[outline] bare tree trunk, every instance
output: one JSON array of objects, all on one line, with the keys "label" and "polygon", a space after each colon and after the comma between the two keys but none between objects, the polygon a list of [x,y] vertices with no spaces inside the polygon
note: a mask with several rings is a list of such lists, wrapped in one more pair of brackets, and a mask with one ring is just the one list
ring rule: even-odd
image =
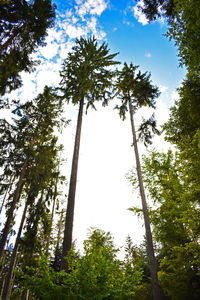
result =
[{"label": "bare tree trunk", "polygon": [[129,101],[129,106],[130,116],[132,131],[133,139],[133,143],[135,154],[136,159],[137,171],[139,183],[141,197],[143,210],[144,220],[146,233],[147,247],[147,248],[150,270],[152,281],[152,287],[154,300],[158,300],[161,299],[160,290],[159,283],[158,285],[157,269],[157,265],[155,257],[154,252],[152,237],[148,212],[146,199],[143,182],[141,168],[139,154],[138,150],[137,143],[135,128],[134,124],[133,111],[131,103],[131,101]]},{"label": "bare tree trunk", "polygon": [[2,295],[5,281],[5,280],[4,278],[3,282],[0,295],[0,300],[2,300]]},{"label": "bare tree trunk", "polygon": [[23,291],[21,295],[21,300],[28,300],[29,298],[29,290],[25,291]]},{"label": "bare tree trunk", "polygon": [[67,272],[67,262],[65,259],[69,250],[71,249],[72,243],[73,220],[74,216],[75,196],[76,188],[77,176],[78,164],[80,141],[81,134],[82,120],[83,113],[84,99],[82,98],[80,102],[78,117],[76,133],[74,149],[72,164],[70,182],[67,208],[65,226],[63,245],[61,263],[61,270],[66,270]]},{"label": "bare tree trunk", "polygon": [[[3,230],[2,237],[0,241],[0,262],[3,253],[4,247],[6,243],[7,238],[10,228],[14,212],[15,207],[19,198],[23,181],[28,163],[30,158],[30,156],[27,156],[23,165],[20,175],[16,190],[15,191],[12,203],[8,213],[8,216]],[[30,147],[33,147],[34,144],[37,136],[37,131],[41,121],[42,115],[41,115],[38,122],[33,139],[32,140]]]},{"label": "bare tree trunk", "polygon": [[[13,284],[14,286],[15,276],[16,275],[15,272],[12,276],[10,286],[9,293],[8,294],[8,298],[6,299],[10,299],[10,296],[12,292]],[[19,256],[19,253],[17,253],[14,267],[14,270],[17,264],[17,260]]]},{"label": "bare tree trunk", "polygon": [[[47,257],[49,253],[49,247],[51,235],[52,229],[53,221],[55,206],[57,191],[57,187],[55,187],[55,192],[53,202],[52,212],[51,215],[50,228],[49,233],[47,239],[46,253]],[[56,184],[57,186],[57,181]]]},{"label": "bare tree trunk", "polygon": [[60,218],[59,222],[59,226],[57,240],[56,249],[60,248],[59,247],[61,232],[62,225],[63,213],[63,209],[62,209]]},{"label": "bare tree trunk", "polygon": [[13,175],[10,180],[10,185],[6,190],[2,203],[0,210],[0,215],[4,206],[5,201],[7,196],[7,193],[8,195],[11,190],[13,183],[15,179],[15,177],[13,180]]},{"label": "bare tree trunk", "polygon": [[17,255],[18,245],[19,247],[19,242],[21,235],[23,227],[26,214],[28,205],[28,201],[26,201],[26,202],[21,220],[20,225],[18,232],[17,238],[16,239],[15,244],[11,258],[10,264],[9,267],[4,286],[2,297],[3,300],[9,299],[9,294],[10,290],[11,282],[12,277],[15,266],[16,259]]},{"label": "bare tree trunk", "polygon": [[18,182],[17,187],[14,194],[13,200],[11,204],[6,222],[4,228],[2,236],[0,243],[0,261],[2,256],[4,248],[7,238],[10,228],[14,212],[15,207],[19,198],[23,181],[24,175],[25,177],[25,173],[29,160],[29,156],[28,156],[25,161],[21,172],[20,177]]}]

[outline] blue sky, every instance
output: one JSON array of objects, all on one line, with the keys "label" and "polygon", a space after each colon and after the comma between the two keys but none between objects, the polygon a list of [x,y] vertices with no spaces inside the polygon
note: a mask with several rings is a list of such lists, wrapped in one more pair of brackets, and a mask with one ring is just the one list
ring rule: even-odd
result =
[{"label": "blue sky", "polygon": [[[114,0],[106,1],[93,0],[91,10],[87,9],[87,14],[83,15],[85,20],[89,20],[91,16],[96,18],[97,22],[97,28],[103,31],[105,35],[103,39],[106,40],[112,52],[119,52],[118,59],[123,63],[124,61],[133,63],[140,66],[141,71],[147,71],[152,73],[152,78],[156,84],[165,86],[170,89],[174,89],[178,87],[184,75],[184,71],[178,65],[177,51],[172,40],[171,42],[162,34],[166,33],[167,29],[166,23],[162,20],[150,24],[146,24],[144,16],[139,21],[139,15],[134,12],[136,9],[136,1],[128,1],[122,0],[118,1]],[[63,12],[67,9],[72,11],[73,15],[77,17],[77,8],[82,6],[88,1],[68,1],[69,4],[65,5],[65,1],[57,1],[56,3],[59,11]],[[98,11],[98,6],[103,5],[106,7],[101,14],[90,14],[89,11],[94,10],[96,4],[96,11]],[[77,24],[82,25],[84,24],[84,20],[77,19]]]},{"label": "blue sky", "polygon": [[111,52],[119,52],[117,59],[123,63],[125,62],[136,64],[144,72],[151,72],[153,83],[159,86],[161,90],[166,92],[165,97],[165,102],[169,107],[173,102],[172,95],[184,77],[185,71],[179,67],[177,52],[173,42],[162,35],[167,31],[167,26],[163,20],[147,24],[147,20],[136,10],[136,1],[114,0],[59,0],[55,2],[57,6],[57,18],[55,23],[55,27],[48,31],[49,35],[46,39],[47,46],[39,49],[33,56],[36,59],[40,58],[41,62],[34,73],[28,74],[23,72],[22,77],[25,83],[22,89],[13,94],[13,96],[20,93],[22,101],[26,101],[27,96],[31,97],[42,91],[44,84],[54,85],[58,85],[60,80],[59,73],[63,60],[71,49],[75,39],[82,35],[87,36],[94,34],[99,40],[107,42]]},{"label": "blue sky", "polygon": [[[49,30],[46,40],[46,47],[39,49],[32,57],[42,61],[33,74],[22,73],[23,87],[8,96],[12,98],[20,97],[22,103],[42,92],[44,85],[57,86],[60,81],[59,73],[63,60],[71,49],[75,39],[82,35],[87,36],[94,34],[100,41],[106,41],[112,53],[120,52],[116,59],[122,62],[132,62],[144,72],[151,72],[153,84],[160,86],[161,95],[157,102],[156,117],[160,125],[167,120],[169,113],[169,108],[177,98],[176,90],[184,77],[185,71],[178,67],[177,51],[172,42],[162,35],[168,30],[163,20],[151,24],[147,24],[145,17],[136,12],[135,1],[115,0],[70,0],[54,1],[57,5],[57,16],[55,27]],[[73,238],[77,241],[78,248],[82,248],[82,243],[86,236],[89,227],[97,227],[112,233],[118,247],[123,245],[128,234],[132,237],[134,243],[138,244],[142,241],[144,232],[143,221],[132,215],[127,209],[134,205],[141,207],[140,200],[137,194],[127,182],[125,175],[135,165],[130,124],[129,120],[122,122],[114,108],[118,99],[114,99],[107,108],[102,108],[98,102],[96,111],[91,110],[84,116],[81,141],[76,200]],[[65,117],[71,120],[71,125],[66,128],[60,139],[66,148],[63,155],[67,162],[63,169],[63,173],[69,180],[78,108],[67,104]],[[160,151],[166,151],[171,146],[164,141],[163,136],[155,138],[153,146]],[[136,128],[141,116],[148,116],[151,111],[143,109],[136,117]],[[139,145],[140,154],[147,152],[143,145]],[[151,199],[147,198],[150,204]]]}]

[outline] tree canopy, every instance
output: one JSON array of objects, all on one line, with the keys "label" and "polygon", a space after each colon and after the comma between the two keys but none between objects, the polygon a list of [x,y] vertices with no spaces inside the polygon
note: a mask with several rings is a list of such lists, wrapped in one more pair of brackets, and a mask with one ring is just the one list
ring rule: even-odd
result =
[{"label": "tree canopy", "polygon": [[10,0],[0,2],[0,95],[4,95],[5,93],[17,88],[22,85],[20,74],[21,71],[32,72],[37,62],[31,58],[31,54],[40,46],[45,46],[45,38],[47,35],[47,30],[53,26],[55,17],[55,5],[51,3],[51,0],[36,0],[28,2],[24,0]]}]

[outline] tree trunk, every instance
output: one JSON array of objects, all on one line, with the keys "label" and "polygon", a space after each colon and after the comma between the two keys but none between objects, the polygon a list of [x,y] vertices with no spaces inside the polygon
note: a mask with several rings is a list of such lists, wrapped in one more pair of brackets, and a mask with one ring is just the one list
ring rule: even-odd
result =
[{"label": "tree trunk", "polygon": [[152,281],[152,287],[154,300],[158,300],[161,299],[160,292],[160,288],[158,283],[157,270],[157,265],[155,257],[154,252],[152,237],[150,225],[149,216],[147,206],[146,199],[143,182],[141,168],[137,143],[135,128],[134,124],[133,111],[131,103],[131,101],[129,101],[129,106],[130,116],[132,131],[133,139],[133,143],[135,154],[139,184],[142,203],[144,219],[146,233],[147,247],[147,248],[150,270]]},{"label": "tree trunk", "polygon": [[77,180],[78,160],[79,156],[80,140],[81,134],[82,118],[83,114],[84,98],[82,98],[80,102],[78,117],[76,133],[74,149],[72,164],[70,182],[67,208],[65,226],[63,245],[61,263],[61,270],[66,270],[67,272],[67,262],[65,259],[69,250],[71,249],[72,241],[73,222],[74,214],[75,199],[76,185]]},{"label": "tree trunk", "polygon": [[[57,187],[56,185],[55,190],[53,202],[52,212],[51,215],[50,228],[49,233],[47,239],[46,254],[48,257],[49,253],[49,249],[51,234],[52,229],[53,221],[55,206],[56,199],[57,193]],[[56,184],[57,186],[57,181]]]},{"label": "tree trunk", "polygon": [[23,181],[23,179],[25,175],[25,173],[29,160],[30,157],[28,156],[25,161],[21,172],[20,177],[18,182],[17,187],[14,194],[13,200],[10,207],[8,215],[3,231],[2,237],[0,243],[0,261],[2,256],[4,248],[7,238],[10,228],[14,212],[15,207],[19,198],[20,193]]},{"label": "tree trunk", "polygon": [[63,213],[63,209],[62,209],[60,218],[59,222],[59,226],[57,240],[56,249],[60,248],[59,247],[60,241],[61,231],[62,225]]},{"label": "tree trunk", "polygon": [[[20,193],[22,185],[26,170],[30,157],[31,156],[27,156],[23,165],[20,175],[16,190],[15,191],[12,203],[8,213],[8,216],[3,230],[2,237],[0,241],[0,262],[3,253],[4,247],[6,243],[7,238],[10,228],[14,212],[15,207],[19,198]],[[38,122],[33,139],[31,143],[30,147],[33,147],[34,144],[37,136],[37,131],[41,121],[42,115],[41,115]]]},{"label": "tree trunk", "polygon": [[25,291],[23,291],[21,295],[21,300],[28,300],[29,298],[29,290]]},{"label": "tree trunk", "polygon": [[26,214],[28,205],[28,201],[26,201],[26,202],[21,220],[20,225],[15,243],[15,244],[11,258],[10,264],[9,266],[8,273],[7,273],[5,282],[2,296],[2,300],[6,300],[9,299],[10,290],[12,277],[15,266],[15,265],[17,254],[19,242],[21,235],[23,227]]},{"label": "tree trunk", "polygon": [[10,185],[6,190],[2,203],[0,210],[0,215],[3,209],[4,205],[7,195],[8,193],[9,195],[9,191],[10,192],[15,179],[15,177],[13,180],[13,175],[10,180]]}]

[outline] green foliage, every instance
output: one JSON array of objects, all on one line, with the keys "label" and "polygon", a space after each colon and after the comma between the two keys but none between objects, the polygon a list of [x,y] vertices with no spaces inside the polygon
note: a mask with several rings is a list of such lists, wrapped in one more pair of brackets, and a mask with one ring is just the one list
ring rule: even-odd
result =
[{"label": "green foliage", "polygon": [[[175,154],[169,150],[167,154],[155,152],[152,152],[150,156],[144,158],[143,172],[143,176],[146,188],[148,188],[149,194],[157,208],[150,210],[150,217],[153,228],[154,237],[157,241],[159,246],[159,254],[160,264],[159,279],[164,292],[173,299],[198,299],[200,291],[199,286],[200,279],[199,266],[199,249],[200,227],[199,192],[200,188],[199,181],[200,176],[199,172],[200,164],[200,147],[199,145],[200,133],[198,130],[193,138],[185,137],[180,144],[180,151]],[[135,183],[136,174],[133,171],[128,177]],[[133,211],[137,211],[134,207]]]},{"label": "green foliage", "polygon": [[155,134],[160,135],[161,132],[158,130],[156,126],[157,126],[155,118],[155,117],[154,113],[148,120],[146,120],[143,118],[142,117],[142,122],[139,127],[137,131],[138,133],[138,141],[139,141],[143,142],[146,147],[148,144],[152,144],[152,135]]},{"label": "green foliage", "polygon": [[17,177],[21,170],[25,157],[32,156],[37,153],[37,147],[39,147],[47,141],[49,136],[53,133],[55,127],[62,131],[62,126],[68,123],[61,117],[62,113],[62,104],[54,91],[50,87],[45,87],[44,92],[31,101],[28,101],[24,104],[20,105],[18,101],[14,103],[14,107],[13,112],[14,116],[12,124],[10,124],[3,119],[0,124],[1,144],[1,152],[0,165],[4,170],[4,175],[10,176],[14,173]]},{"label": "green foliage", "polygon": [[184,245],[184,247],[178,247],[180,246],[173,247],[168,256],[161,260],[160,266],[161,270],[158,275],[162,285],[164,291],[166,295],[170,296],[170,299],[174,300],[191,299],[199,299],[200,295],[200,274],[199,270],[200,262],[200,245],[196,242],[189,242]]},{"label": "green foliage", "polygon": [[[2,135],[6,138],[2,142],[2,153],[4,154],[1,158],[1,165],[4,170],[4,174],[0,177],[7,186],[12,185],[13,189],[9,191],[6,207],[7,211],[10,213],[11,219],[15,219],[13,212],[20,203],[22,205],[24,198],[29,207],[29,215],[27,223],[28,232],[24,239],[24,243],[27,247],[27,251],[24,256],[24,263],[26,260],[26,256],[29,257],[28,262],[31,263],[31,259],[35,250],[37,254],[41,251],[41,244],[45,246],[45,239],[49,231],[49,207],[55,194],[54,190],[57,179],[60,175],[57,169],[58,163],[58,154],[61,150],[63,146],[57,146],[57,137],[54,136],[54,130],[56,127],[61,130],[64,122],[61,116],[62,112],[62,103],[52,88],[45,87],[44,92],[36,97],[33,101],[29,101],[22,105],[17,102],[17,106],[12,112],[18,116],[13,121],[12,125],[6,124],[6,131],[2,131]],[[8,209],[13,206],[13,194],[16,188],[12,181],[10,184],[9,176],[15,178],[14,184],[18,179],[25,159],[29,161],[25,171],[22,187],[14,205],[13,211]],[[38,234],[40,228],[42,233],[42,237]],[[6,231],[5,240],[8,233]],[[12,226],[9,222],[9,228]]]},{"label": "green foliage", "polygon": [[[143,6],[139,5],[140,10],[145,14],[149,21],[153,21],[164,16],[165,17],[171,19],[169,20],[173,20],[175,17],[176,16],[175,7],[176,0],[143,0]],[[138,2],[141,0],[137,0]]]},{"label": "green foliage", "polygon": [[0,37],[1,41],[0,50],[0,94],[2,95],[12,90],[17,88],[22,84],[19,72],[24,71],[29,72],[33,71],[34,67],[37,62],[34,62],[29,55],[36,50],[38,46],[45,46],[44,40],[47,33],[47,29],[53,26],[55,17],[55,5],[52,5],[51,0],[36,0],[28,2],[21,0],[11,0],[9,1],[4,1],[0,3]]},{"label": "green foliage", "polygon": [[148,259],[146,245],[146,241],[138,247],[138,246],[133,245],[133,243],[130,237],[128,235],[126,242],[125,249],[126,253],[125,258],[125,263],[127,267],[128,271],[129,270],[134,266],[135,269],[142,271],[142,279],[140,283],[136,286],[135,295],[132,299],[139,300],[148,300],[153,299],[150,272]]},{"label": "green foliage", "polygon": [[122,102],[120,106],[117,105],[116,107],[119,111],[120,117],[124,120],[126,116],[126,112],[128,111],[127,105],[130,100],[135,111],[144,106],[155,108],[155,98],[159,96],[158,88],[152,85],[150,81],[150,77],[151,75],[146,72],[142,74],[141,71],[136,72],[138,66],[135,66],[131,63],[129,67],[127,63],[124,63],[124,67],[123,67],[122,71],[118,71],[118,76],[117,81],[115,86],[116,90],[116,94],[121,101]]},{"label": "green foliage", "polygon": [[75,278],[74,284],[75,294],[74,293],[75,299],[129,299],[129,297],[134,295],[134,291],[136,284],[141,280],[141,274],[140,270],[134,270],[128,263],[124,265],[115,257],[118,250],[114,248],[112,239],[109,233],[107,234],[98,230],[94,230],[91,234],[88,240],[85,241],[84,246],[85,255],[80,262],[80,267],[74,272]]},{"label": "green foliage", "polygon": [[191,73],[198,72],[200,71],[200,50],[199,52],[200,44],[199,38],[200,24],[199,18],[200,16],[200,9],[198,1],[194,0],[186,1],[188,0],[176,0],[175,3],[176,18],[172,21],[169,21],[170,27],[166,35],[170,40],[173,39],[175,40],[175,45],[178,47],[181,66],[185,65]]},{"label": "green foliage", "polygon": [[188,75],[187,80],[183,81],[182,86],[178,89],[179,93],[179,100],[175,102],[175,105],[171,108],[171,112],[170,117],[167,123],[163,127],[166,132],[166,139],[169,141],[178,145],[182,138],[186,137],[193,137],[196,132],[200,127],[200,117],[199,119],[200,111],[200,79],[198,75]]},{"label": "green foliage", "polygon": [[198,1],[194,0],[143,0],[144,6],[140,7],[141,11],[145,14],[149,21],[153,21],[160,17],[164,17],[168,20],[169,28],[166,35],[170,40],[173,39],[179,51],[180,63],[181,66],[185,65],[188,69],[191,74],[199,72],[200,68],[200,42],[199,38],[200,24],[200,9]]},{"label": "green foliage", "polygon": [[98,47],[97,40],[93,37],[86,39],[82,37],[78,41],[78,38],[74,47],[72,48],[72,52],[69,53],[63,64],[63,69],[61,72],[62,81],[60,83],[63,96],[69,103],[70,100],[74,104],[78,103],[80,100],[84,99],[86,102],[86,112],[89,107],[95,108],[94,101],[102,101],[102,105],[107,105],[108,101],[111,96],[112,79],[115,73],[109,67],[120,63],[112,60],[118,54],[109,54],[108,46],[104,43],[99,46]]},{"label": "green foliage", "polygon": [[[123,71],[118,71],[118,75],[117,80],[115,86],[116,94],[121,101],[120,105],[117,105],[115,108],[119,110],[120,117],[124,120],[128,111],[128,106],[131,105],[133,109],[133,114],[140,108],[144,106],[149,106],[147,107],[155,108],[155,98],[159,96],[159,92],[157,87],[153,86],[150,81],[150,74],[144,73],[143,74],[139,71],[137,72],[138,66],[135,66],[131,63],[129,67],[126,62],[122,70]],[[151,144],[152,134],[159,134],[159,130],[156,127],[156,122],[153,114],[148,120],[143,119],[138,130],[138,140],[142,141],[146,145]]]},{"label": "green foliage", "polygon": [[142,271],[140,267],[136,265],[130,257],[130,253],[127,253],[125,261],[123,262],[117,259],[116,255],[118,251],[114,246],[111,235],[99,230],[93,230],[90,234],[88,238],[84,243],[84,255],[77,254],[72,248],[67,258],[70,272],[68,273],[62,271],[58,273],[48,266],[48,261],[44,255],[40,259],[36,259],[36,267],[28,270],[30,272],[24,272],[20,270],[17,275],[19,282],[28,289],[29,289],[34,297],[41,299],[134,299],[135,292],[142,279]]}]

